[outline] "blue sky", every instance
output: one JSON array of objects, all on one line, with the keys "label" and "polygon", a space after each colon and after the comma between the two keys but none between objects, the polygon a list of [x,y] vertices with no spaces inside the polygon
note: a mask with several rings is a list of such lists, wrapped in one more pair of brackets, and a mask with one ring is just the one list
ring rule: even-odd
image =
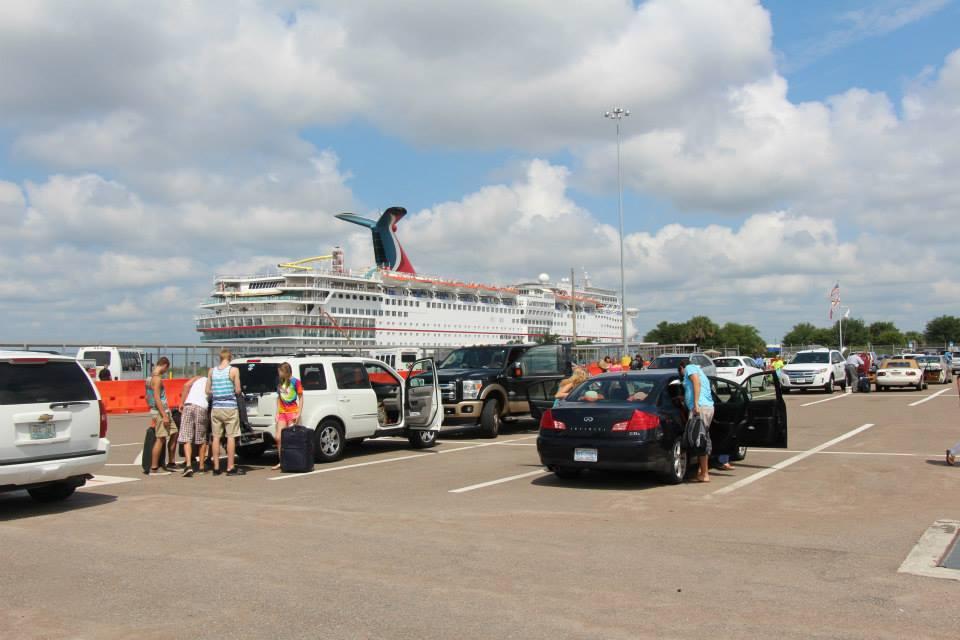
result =
[{"label": "blue sky", "polygon": [[[435,273],[503,283],[584,266],[604,285],[618,285],[614,128],[601,114],[619,104],[634,111],[622,128],[628,304],[639,307],[638,330],[697,314],[756,324],[771,342],[800,320],[826,325],[825,295],[838,279],[855,316],[919,329],[934,315],[959,313],[960,268],[952,222],[959,206],[956,109],[960,108],[960,3],[956,0],[725,0],[626,0],[502,2],[275,0],[134,7],[102,0],[81,4],[50,0],[0,7],[0,149],[0,263],[7,275],[0,297],[10,339],[196,340],[192,319],[216,272],[256,269],[344,244],[357,267],[372,258],[366,238],[331,219],[340,210],[369,214],[393,204],[409,208],[400,235],[416,266]],[[887,264],[884,248],[904,241],[917,248],[908,266]]]}]

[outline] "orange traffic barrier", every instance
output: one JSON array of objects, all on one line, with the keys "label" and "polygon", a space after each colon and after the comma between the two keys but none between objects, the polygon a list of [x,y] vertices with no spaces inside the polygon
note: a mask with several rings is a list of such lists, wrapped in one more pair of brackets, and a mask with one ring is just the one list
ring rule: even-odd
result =
[{"label": "orange traffic barrier", "polygon": [[[139,413],[145,413],[149,411],[146,399],[146,382],[142,380],[125,380],[121,381],[95,381],[108,414]],[[166,392],[169,407],[179,407],[183,388],[187,379],[165,379],[163,382]]]}]

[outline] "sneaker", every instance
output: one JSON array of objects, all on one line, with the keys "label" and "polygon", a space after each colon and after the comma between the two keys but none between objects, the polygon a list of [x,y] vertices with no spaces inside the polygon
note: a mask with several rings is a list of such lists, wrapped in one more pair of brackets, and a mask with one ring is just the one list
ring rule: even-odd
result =
[{"label": "sneaker", "polygon": [[153,476],[160,475],[170,475],[170,472],[163,468],[159,467],[157,468],[151,469],[149,475]]},{"label": "sneaker", "polygon": [[188,467],[183,470],[182,477],[191,477],[194,475],[194,471],[192,467]]},{"label": "sneaker", "polygon": [[218,476],[222,474],[223,473],[221,470],[217,469],[212,469],[212,475],[214,476]]},{"label": "sneaker", "polygon": [[243,469],[238,467],[234,467],[226,472],[226,475],[231,476],[241,476],[247,474]]}]

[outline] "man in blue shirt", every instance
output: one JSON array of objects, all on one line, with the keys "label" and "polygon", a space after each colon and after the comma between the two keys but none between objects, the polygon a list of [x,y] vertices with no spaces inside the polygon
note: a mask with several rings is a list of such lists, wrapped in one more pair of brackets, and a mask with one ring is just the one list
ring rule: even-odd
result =
[{"label": "man in blue shirt", "polygon": [[712,448],[709,438],[709,430],[714,414],[714,404],[711,392],[709,379],[699,366],[691,363],[688,359],[683,359],[680,364],[678,373],[682,376],[685,403],[691,415],[700,415],[708,434],[706,452],[698,457],[699,467],[697,478],[698,482],[709,482],[709,456]]}]

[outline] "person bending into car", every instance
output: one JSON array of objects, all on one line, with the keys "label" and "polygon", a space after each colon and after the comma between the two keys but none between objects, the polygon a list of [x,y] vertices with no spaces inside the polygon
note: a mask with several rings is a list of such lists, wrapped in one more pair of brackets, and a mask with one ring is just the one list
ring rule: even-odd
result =
[{"label": "person bending into car", "polygon": [[162,377],[168,373],[170,366],[170,360],[165,356],[159,358],[146,385],[146,399],[152,417],[151,426],[155,432],[155,440],[151,454],[150,474],[155,474],[163,471],[159,466],[160,455],[166,445],[168,450],[166,469],[176,469],[175,463],[177,426],[173,419],[169,408]]},{"label": "person bending into car", "polygon": [[213,475],[220,475],[220,440],[225,435],[227,439],[227,476],[245,475],[245,471],[235,466],[236,439],[240,436],[240,422],[237,396],[241,391],[239,372],[237,368],[230,365],[232,354],[227,348],[220,351],[220,364],[210,369],[207,377],[206,390],[207,395],[212,397],[211,425],[212,437],[212,455]]},{"label": "person bending into car", "polygon": [[204,465],[207,456],[209,429],[208,398],[206,394],[206,384],[207,378],[202,376],[195,376],[187,381],[182,392],[181,419],[181,427],[179,433],[178,442],[184,446],[185,465],[182,477],[192,477],[194,473],[193,464],[193,445],[197,445],[199,450],[200,470],[201,474],[205,472]]},{"label": "person bending into car", "polygon": [[684,388],[684,400],[691,417],[698,414],[703,421],[707,436],[707,450],[702,454],[698,455],[699,470],[697,476],[697,482],[710,482],[709,473],[709,458],[711,447],[709,436],[709,430],[714,414],[714,406],[709,379],[699,366],[691,363],[688,359],[682,359],[677,370],[682,379]]},{"label": "person bending into car", "polygon": [[[285,362],[278,367],[279,378],[276,414],[276,437],[278,459],[280,458],[282,447],[282,430],[287,427],[295,425],[299,423],[303,405],[303,388],[300,380],[292,376],[292,368],[289,363]],[[272,468],[276,470],[281,468],[280,462]]]}]

